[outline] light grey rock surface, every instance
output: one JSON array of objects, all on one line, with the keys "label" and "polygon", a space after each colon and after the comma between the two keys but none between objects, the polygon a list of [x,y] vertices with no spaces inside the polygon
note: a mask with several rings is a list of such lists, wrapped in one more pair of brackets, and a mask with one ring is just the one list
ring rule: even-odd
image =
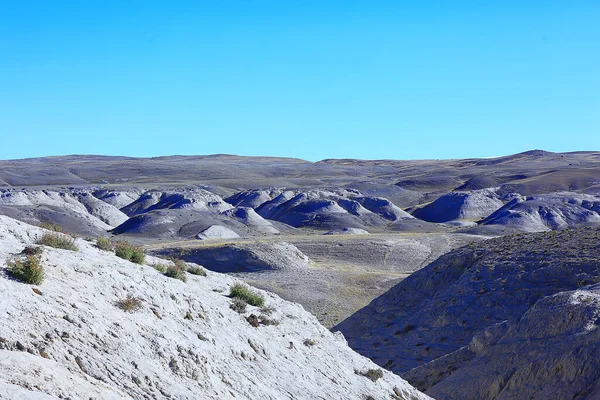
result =
[{"label": "light grey rock surface", "polygon": [[476,221],[488,216],[504,205],[492,189],[485,189],[469,192],[451,192],[440,197],[433,202],[415,210],[412,214],[416,217],[429,222],[434,222],[465,221]]},{"label": "light grey rock surface", "polygon": [[73,195],[80,203],[84,205],[88,212],[93,216],[99,219],[112,227],[116,227],[126,221],[128,217],[125,213],[121,211],[115,206],[97,198],[87,190],[82,190],[80,191],[73,191]]},{"label": "light grey rock surface", "polygon": [[273,188],[269,189],[253,189],[239,192],[234,195],[227,198],[224,200],[226,201],[234,206],[243,207],[249,207],[254,209],[258,207],[262,204],[272,200],[276,197],[280,195],[284,190],[282,189]]},{"label": "light grey rock surface", "polygon": [[232,208],[232,206],[224,201],[221,197],[204,189],[187,188],[163,191],[155,190],[146,192],[140,196],[137,200],[122,208],[122,211],[131,216],[142,214],[150,211],[164,209],[172,209],[206,211],[210,211],[220,212]]},{"label": "light grey rock surface", "polygon": [[[356,189],[332,188],[309,188],[305,189],[293,189],[268,192],[274,197],[254,207],[263,218],[282,222],[295,227],[306,227],[331,230],[340,227],[346,227],[360,229],[371,226],[384,227],[394,221],[412,219],[411,215],[385,198],[365,196]],[[254,201],[260,193],[261,199],[269,197],[265,191],[258,191],[251,190],[237,194],[234,198],[234,205],[243,202],[246,198],[252,200],[252,204],[258,204]]]},{"label": "light grey rock surface", "polygon": [[238,207],[224,211],[220,214],[231,218],[240,222],[250,229],[251,231],[262,234],[278,234],[281,232],[269,221],[268,221],[255,212],[251,207]]},{"label": "light grey rock surface", "polygon": [[123,208],[124,212],[131,216],[127,221],[115,228],[112,232],[116,234],[123,234],[149,238],[163,237],[188,239],[196,237],[199,233],[215,225],[222,226],[239,236],[267,234],[277,234],[281,232],[269,222],[256,213],[253,209],[246,207],[235,207],[225,201],[218,195],[201,188],[179,188],[166,191],[149,191],[144,193],[134,202]]},{"label": "light grey rock surface", "polygon": [[369,232],[365,230],[357,228],[343,228],[339,229],[335,229],[325,233],[324,235],[341,235],[339,234],[348,235],[365,235],[369,234]]},{"label": "light grey rock surface", "polygon": [[116,208],[92,197],[88,197],[86,193],[81,191],[73,192],[67,189],[46,190],[30,189],[1,189],[0,194],[0,213],[15,218],[35,224],[46,222],[58,224],[68,231],[82,235],[100,235],[113,228],[109,223],[116,223],[125,219],[125,215]]},{"label": "light grey rock surface", "polygon": [[527,232],[535,232],[559,229],[600,223],[600,216],[597,212],[600,198],[594,196],[571,193],[560,193],[556,194],[525,197],[521,196],[515,198],[482,221],[481,225],[499,225]]},{"label": "light grey rock surface", "polygon": [[95,197],[105,202],[114,206],[119,209],[121,209],[137,200],[144,191],[141,189],[97,189],[92,192]]},{"label": "light grey rock surface", "polygon": [[[0,215],[0,338],[0,395],[38,399],[59,398],[107,398],[247,399],[316,398],[363,399],[369,396],[379,399],[396,398],[416,400],[429,398],[414,389],[399,377],[387,371],[375,382],[356,373],[378,368],[372,362],[349,349],[343,337],[329,332],[298,304],[287,302],[268,292],[262,292],[270,309],[268,317],[261,309],[251,306],[242,314],[230,309],[229,287],[239,281],[228,276],[209,272],[207,277],[189,275],[187,283],[166,277],[148,265],[133,264],[96,248],[86,241],[76,240],[81,251],[75,252],[45,247],[42,256],[46,277],[41,285],[34,287],[10,279],[6,272],[4,260],[20,252],[38,238],[42,230]],[[128,296],[136,296],[141,302],[141,310],[127,313],[114,304]],[[277,322],[273,324],[262,323],[256,328],[246,320],[252,315]],[[148,263],[161,261],[149,256]]]},{"label": "light grey rock surface", "polygon": [[226,239],[239,238],[240,236],[232,230],[220,225],[212,225],[205,229],[196,236],[196,238],[201,240],[210,239]]},{"label": "light grey rock surface", "polygon": [[214,271],[223,272],[251,272],[275,270],[306,270],[310,264],[309,258],[294,245],[286,242],[268,241],[269,242],[254,241],[252,242],[215,243],[211,245],[191,248],[180,251],[176,249],[167,249],[161,253],[167,256],[177,256],[181,259],[203,265]]}]

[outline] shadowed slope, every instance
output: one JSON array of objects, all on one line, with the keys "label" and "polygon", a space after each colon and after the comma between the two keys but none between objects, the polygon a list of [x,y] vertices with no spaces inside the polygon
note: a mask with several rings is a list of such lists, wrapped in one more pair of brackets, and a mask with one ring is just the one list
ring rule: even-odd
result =
[{"label": "shadowed slope", "polygon": [[[419,373],[407,373],[413,368],[451,353],[457,352],[444,367],[456,368],[475,356],[458,351],[468,345],[478,333],[502,321],[517,322],[537,301],[553,294],[600,282],[600,254],[597,250],[600,237],[600,229],[579,229],[545,233],[514,235],[473,244],[448,253],[426,267],[416,272],[383,295],[336,327],[343,332],[353,349],[394,371],[406,374],[423,389],[430,388],[425,378],[429,372],[424,366]],[[478,380],[464,381],[464,385],[476,385]],[[506,365],[497,368],[510,368]]]}]

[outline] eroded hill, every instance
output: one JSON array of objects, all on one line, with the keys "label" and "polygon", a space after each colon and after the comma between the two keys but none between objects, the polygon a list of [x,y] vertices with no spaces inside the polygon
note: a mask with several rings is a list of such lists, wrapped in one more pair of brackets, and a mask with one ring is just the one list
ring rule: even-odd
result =
[{"label": "eroded hill", "polygon": [[600,230],[588,228],[541,233],[512,235],[474,243],[448,253],[426,267],[416,272],[335,328],[344,333],[353,348],[388,369],[398,373],[435,398],[470,399],[521,398],[530,394],[535,398],[547,398],[552,391],[554,398],[584,398],[599,391],[600,370],[594,361],[597,353],[600,306],[597,284],[600,280]]}]

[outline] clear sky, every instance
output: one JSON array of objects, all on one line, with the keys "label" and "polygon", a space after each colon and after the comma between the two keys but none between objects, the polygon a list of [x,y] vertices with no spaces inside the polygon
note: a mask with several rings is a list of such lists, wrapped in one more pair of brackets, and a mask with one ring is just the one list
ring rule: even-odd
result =
[{"label": "clear sky", "polygon": [[16,1],[0,0],[0,159],[69,154],[95,154],[145,156],[218,153],[289,156],[313,160],[326,158],[401,159],[481,157],[504,155],[534,148],[555,151],[600,150],[600,0],[441,1],[214,0],[174,1],[156,0]]}]

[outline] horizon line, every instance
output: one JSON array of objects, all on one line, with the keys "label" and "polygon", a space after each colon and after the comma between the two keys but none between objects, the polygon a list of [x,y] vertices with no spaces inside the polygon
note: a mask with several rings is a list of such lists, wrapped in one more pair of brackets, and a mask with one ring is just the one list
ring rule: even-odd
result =
[{"label": "horizon line", "polygon": [[152,156],[137,156],[119,155],[97,154],[89,154],[81,153],[57,155],[50,155],[29,157],[5,159],[1,159],[1,162],[59,158],[80,157],[124,158],[133,159],[153,159],[175,157],[200,157],[204,158],[215,157],[263,158],[268,159],[283,159],[303,161],[311,163],[315,163],[331,161],[362,161],[366,162],[389,161],[443,161],[477,159],[491,159],[536,153],[552,154],[596,153],[600,150],[581,150],[562,152],[555,152],[539,149],[532,149],[525,151],[509,154],[494,156],[481,156],[457,158],[413,158],[415,159],[387,158],[372,159],[348,157],[340,158],[326,158],[315,161],[313,161],[297,157],[285,156],[257,155],[245,155],[225,153],[201,154],[175,154]]}]

